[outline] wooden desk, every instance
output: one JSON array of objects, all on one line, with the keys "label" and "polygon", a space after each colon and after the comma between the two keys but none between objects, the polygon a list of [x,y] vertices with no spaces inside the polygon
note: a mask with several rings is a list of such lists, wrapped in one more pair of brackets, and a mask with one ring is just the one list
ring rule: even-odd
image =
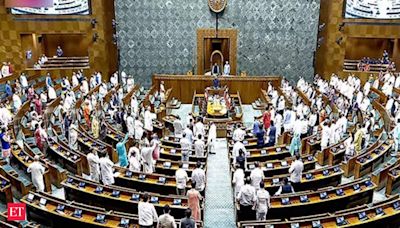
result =
[{"label": "wooden desk", "polygon": [[[340,185],[343,172],[339,166],[333,166],[325,167],[320,169],[314,170],[309,171],[302,174],[302,178],[300,183],[296,183],[294,187],[294,191],[298,192],[310,190],[316,190],[327,187],[331,186],[335,186]],[[274,195],[278,190],[284,178],[289,178],[291,174],[286,174],[282,175],[270,177],[267,177],[264,179],[265,187],[271,195]]]},{"label": "wooden desk", "polygon": [[[268,212],[267,218],[281,218],[307,215],[327,212],[331,212],[354,207],[354,206],[366,204],[372,202],[373,192],[376,186],[371,182],[371,186],[366,186],[364,183],[367,179],[360,179],[347,184],[338,186],[334,188],[329,188],[311,192],[300,192],[293,194],[275,196],[271,198],[271,207]],[[299,198],[303,195],[307,195],[309,200],[310,201],[302,203]],[[282,203],[282,198],[289,198],[290,205],[283,205]],[[328,198],[326,199],[320,199],[320,193],[327,192]],[[339,196],[335,193],[337,189],[342,189],[345,195]],[[359,185],[360,189],[356,191],[352,187],[357,184]],[[286,212],[290,211],[290,213]]]},{"label": "wooden desk", "polygon": [[[152,80],[154,85],[159,89],[160,82],[163,81],[166,88],[174,88],[171,95],[186,104],[192,103],[192,96],[196,90],[198,94],[199,93],[204,93],[204,89],[207,87],[212,86],[212,82],[214,78],[210,76],[204,76],[196,75],[198,76],[176,75],[168,75],[154,74]],[[281,81],[281,76],[267,76],[263,77],[255,76],[249,77],[227,76],[221,76],[219,79],[221,83],[221,87],[226,85],[231,91],[238,91],[242,96],[242,102],[245,104],[250,104],[257,99],[258,94],[251,91],[259,91],[262,89],[266,89],[268,85],[268,82],[270,82],[274,85],[279,86]]]},{"label": "wooden desk", "polygon": [[[240,222],[238,228],[264,228],[267,224],[272,226],[275,228],[285,228],[290,227],[293,225],[297,225],[300,227],[313,227],[313,223],[317,222],[321,223],[321,227],[338,227],[337,218],[342,217],[347,224],[342,227],[397,227],[400,222],[400,210],[395,210],[392,204],[400,203],[399,197],[395,198],[392,198],[383,202],[369,206],[359,206],[344,210],[338,211],[334,213],[330,213],[318,214],[310,216],[296,217],[292,217],[290,219],[279,219],[263,221],[250,221]],[[360,213],[364,213],[367,215],[367,219],[362,220],[358,217]],[[377,215],[376,211],[379,207],[383,211],[383,215]]]},{"label": "wooden desk", "polygon": [[[112,185],[106,186],[100,184],[96,182],[90,181],[81,177],[69,175],[67,180],[63,181],[62,185],[65,187],[65,196],[67,200],[74,200],[78,202],[93,206],[103,207],[108,210],[115,210],[128,213],[138,214],[138,204],[144,193],[135,190]],[[178,196],[174,195],[169,196],[151,193],[149,197],[157,197],[158,201],[154,205],[159,215],[163,214],[163,208],[166,204],[170,205],[171,211],[171,215],[177,218],[184,218],[184,212],[188,205],[188,198],[184,196]],[[119,191],[120,195],[117,197],[112,195],[113,191]],[[95,192],[99,185],[102,188],[103,192]],[[132,199],[133,194],[140,198],[138,199]],[[84,183],[85,187],[79,187],[79,183]],[[175,205],[173,201],[177,201]]]},{"label": "wooden desk", "polygon": [[385,144],[384,144],[374,150],[368,152],[357,158],[354,169],[354,178],[359,178],[372,173],[376,168],[378,166],[382,163],[386,157],[390,156],[390,151],[391,145]]},{"label": "wooden desk", "polygon": [[[285,174],[287,174],[291,165],[294,161],[294,157],[291,157],[284,160],[274,160],[260,163],[260,167],[263,171],[264,172],[264,176],[268,177],[276,175]],[[315,169],[316,161],[316,159],[312,156],[303,156],[302,159],[304,163],[304,171],[307,171]],[[252,163],[247,163],[247,167],[246,168],[245,173],[248,177],[250,175],[251,169],[250,167],[255,165]],[[288,164],[283,164],[285,162]]]},{"label": "wooden desk", "polygon": [[[128,188],[133,188],[139,191],[146,191],[158,193],[163,194],[176,194],[176,181],[174,176],[169,176],[157,174],[155,173],[151,174],[147,174],[139,172],[132,172],[132,176],[130,177],[126,175],[128,169],[115,166],[115,171],[119,173],[119,175],[115,177],[115,185],[116,185]],[[160,183],[159,180],[160,177],[165,179],[165,183]],[[186,188],[190,189],[191,184],[188,180]],[[140,175],[144,175],[146,179],[140,179]]]},{"label": "wooden desk", "polygon": [[[180,161],[182,160],[182,154],[180,151],[182,150],[179,148],[171,147],[169,146],[161,145],[160,158],[167,159],[167,160]],[[205,162],[207,161],[208,153],[209,152],[205,151],[204,156],[201,156],[189,155],[189,161],[191,162],[195,162],[199,161],[204,163]]]},{"label": "wooden desk", "polygon": [[3,202],[8,203],[12,203],[13,201],[13,196],[11,188],[11,183],[8,179],[1,175],[0,176],[0,200]]}]

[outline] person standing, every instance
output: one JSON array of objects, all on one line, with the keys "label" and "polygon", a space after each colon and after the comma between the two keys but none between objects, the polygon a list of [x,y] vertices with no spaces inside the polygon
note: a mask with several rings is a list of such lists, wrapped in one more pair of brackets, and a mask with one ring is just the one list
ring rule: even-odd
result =
[{"label": "person standing", "polygon": [[202,197],[200,193],[196,189],[196,183],[192,181],[191,186],[192,188],[187,192],[188,202],[188,207],[192,210],[193,218],[193,219],[198,221],[201,220],[201,215],[200,202],[202,201]]},{"label": "person standing", "polygon": [[28,173],[31,173],[31,176],[32,182],[35,187],[37,191],[43,192],[45,188],[44,182],[44,178],[43,176],[45,172],[45,167],[39,162],[40,158],[37,154],[34,158],[34,160],[29,166],[27,170]]},{"label": "person standing", "polygon": [[139,202],[138,207],[139,227],[142,228],[154,228],[154,224],[159,222],[158,221],[158,216],[156,211],[154,205],[148,202],[149,200],[149,196],[146,192],[142,197],[143,201]]},{"label": "person standing", "polygon": [[6,160],[7,164],[8,163],[10,162],[11,150],[11,143],[12,141],[10,137],[9,132],[6,127],[3,127],[2,130],[1,134],[0,132],[0,137],[2,149],[2,158]]},{"label": "person standing", "polygon": [[392,134],[394,142],[394,154],[391,155],[397,156],[398,152],[399,145],[400,141],[400,119],[398,119],[395,127],[392,132]]},{"label": "person standing", "polygon": [[191,216],[192,212],[190,208],[189,208],[185,210],[185,217],[182,219],[181,219],[180,223],[180,227],[183,228],[197,228],[197,226],[195,221]]},{"label": "person standing", "polygon": [[264,112],[262,117],[264,129],[266,130],[270,127],[271,115],[271,111],[270,111],[272,108],[272,106],[267,106],[266,111]]},{"label": "person standing", "polygon": [[174,217],[170,215],[170,207],[168,204],[164,206],[163,210],[164,214],[160,216],[159,215],[157,226],[157,228],[177,228],[177,226]]},{"label": "person standing", "polygon": [[203,122],[201,117],[198,117],[197,122],[194,126],[193,134],[195,135],[199,135],[199,133],[202,137],[202,139],[205,135],[205,130]]},{"label": "person standing", "polygon": [[91,127],[92,133],[94,138],[97,139],[99,138],[100,130],[100,125],[99,120],[96,114],[93,114],[92,117]]},{"label": "person standing", "polygon": [[149,174],[150,174],[154,172],[153,153],[157,145],[154,143],[150,146],[146,143],[147,144],[143,146],[141,150],[141,159],[143,162],[143,172]]},{"label": "person standing", "polygon": [[300,154],[297,153],[295,156],[295,161],[293,162],[292,163],[289,169],[290,177],[290,181],[293,183],[301,183],[302,173],[304,169],[304,165],[301,159]]},{"label": "person standing", "polygon": [[129,149],[129,170],[135,172],[140,172],[141,169],[140,158],[138,155],[139,154],[139,150],[138,148],[134,146]]},{"label": "person standing", "polygon": [[152,122],[154,118],[154,114],[151,112],[151,108],[149,105],[146,110],[144,114],[144,129],[151,132],[153,131],[153,124]]},{"label": "person standing", "polygon": [[216,126],[214,122],[210,122],[210,126],[209,128],[207,142],[207,146],[209,154],[215,154],[215,152],[213,152],[215,148],[215,145],[217,137],[217,130]]},{"label": "person standing", "polygon": [[178,116],[177,116],[173,123],[174,131],[175,138],[176,137],[181,138],[183,133],[183,125],[180,117]]},{"label": "person standing", "polygon": [[251,184],[257,191],[260,187],[260,183],[263,182],[265,177],[264,176],[263,170],[260,169],[260,167],[259,162],[256,162],[254,163],[255,167],[251,172],[250,176],[251,182]]},{"label": "person standing", "polygon": [[199,134],[197,137],[197,139],[194,144],[195,156],[199,157],[203,157],[204,155],[205,148],[205,144],[203,140],[202,141],[202,136]]},{"label": "person standing", "polygon": [[254,204],[255,206],[256,198],[256,191],[254,187],[250,185],[250,178],[246,178],[245,181],[245,185],[242,186],[237,196],[236,195],[236,199],[239,204],[238,219],[240,221],[253,220],[255,219],[254,212],[252,211]]},{"label": "person standing", "polygon": [[202,168],[202,165],[200,161],[199,160],[196,164],[196,168],[193,171],[191,177],[192,183],[193,181],[196,185],[195,184],[195,189],[200,192],[203,197],[204,195],[205,185],[206,181],[206,177],[205,172]]},{"label": "person standing", "polygon": [[212,68],[212,75],[220,75],[220,69],[219,65],[215,62]]},{"label": "person standing", "polygon": [[235,165],[236,169],[233,175],[233,179],[232,182],[234,186],[234,193],[235,193],[234,197],[238,197],[237,196],[241,188],[244,184],[245,174],[244,175],[244,171],[238,163]]},{"label": "person standing", "polygon": [[190,141],[186,138],[186,134],[184,132],[180,141],[181,153],[182,157],[181,158],[182,162],[188,162],[189,160],[189,156],[191,148],[192,150],[192,145]]},{"label": "person standing", "polygon": [[189,180],[187,173],[183,168],[183,162],[180,166],[180,167],[175,173],[175,175],[177,195],[185,195],[186,193],[186,187],[187,183]]},{"label": "person standing", "polygon": [[[67,128],[66,129],[66,134],[69,136],[65,137],[68,139],[70,148],[74,150],[77,150],[78,148],[78,142],[77,144],[78,136],[78,131],[76,123],[71,123],[69,127]],[[68,117],[69,122],[69,124],[72,120],[71,121]]]},{"label": "person standing", "polygon": [[243,141],[245,138],[246,132],[242,129],[240,124],[238,124],[237,123],[236,128],[233,132],[232,139],[235,141]]},{"label": "person standing", "polygon": [[362,149],[362,140],[364,136],[364,133],[361,127],[360,128],[360,124],[357,124],[356,127],[356,132],[354,136],[354,145],[356,154],[360,153]]},{"label": "person standing", "polygon": [[117,143],[116,148],[119,160],[119,165],[122,167],[127,167],[128,165],[127,153],[126,149],[126,145],[125,145],[128,139],[129,134],[126,134],[123,140]]},{"label": "person standing", "polygon": [[102,153],[101,152],[99,161],[101,174],[101,178],[104,185],[110,185],[114,184],[115,180],[114,182],[113,168],[114,164],[108,157],[106,153]]},{"label": "person standing", "polygon": [[99,161],[100,163],[99,157],[96,150],[92,150],[88,153],[87,157],[90,173],[90,179],[93,181],[99,182],[100,180],[100,170]]},{"label": "person standing", "polygon": [[42,128],[41,124],[37,124],[36,127],[37,125],[35,132],[36,145],[41,152],[46,156],[47,154],[47,141],[48,137],[46,131]]},{"label": "person standing", "polygon": [[268,130],[268,141],[266,145],[267,147],[271,147],[275,145],[276,141],[276,137],[277,133],[276,132],[277,130],[275,126],[273,121],[271,119],[270,124],[270,128]]},{"label": "person standing", "polygon": [[256,210],[256,218],[258,221],[262,221],[266,220],[267,213],[269,208],[271,207],[270,202],[270,195],[268,191],[266,189],[265,191],[265,186],[264,182],[261,182],[260,185],[260,189],[257,191],[256,196],[256,200],[254,209]]},{"label": "person standing", "polygon": [[60,46],[58,46],[56,52],[57,57],[62,57],[63,55],[63,51]]},{"label": "person standing", "polygon": [[224,67],[224,71],[223,69],[224,76],[226,76],[230,75],[230,66],[228,61],[226,61]]}]

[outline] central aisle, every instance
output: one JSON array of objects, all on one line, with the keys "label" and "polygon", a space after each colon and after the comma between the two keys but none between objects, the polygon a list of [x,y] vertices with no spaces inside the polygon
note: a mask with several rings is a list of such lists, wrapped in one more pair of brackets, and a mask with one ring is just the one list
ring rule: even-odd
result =
[{"label": "central aisle", "polygon": [[235,215],[233,197],[233,190],[231,186],[231,179],[229,163],[227,143],[226,139],[219,138],[217,141],[215,150],[217,155],[209,155],[207,162],[207,180],[206,197],[205,208],[204,223],[206,228],[214,228],[218,227],[231,228],[235,228]]}]

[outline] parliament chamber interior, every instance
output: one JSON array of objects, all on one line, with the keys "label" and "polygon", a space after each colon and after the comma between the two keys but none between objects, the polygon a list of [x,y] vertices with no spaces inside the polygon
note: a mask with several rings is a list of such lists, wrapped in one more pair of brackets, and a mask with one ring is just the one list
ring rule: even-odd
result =
[{"label": "parliament chamber interior", "polygon": [[0,227],[121,227],[144,228],[259,228],[400,227],[400,75],[396,69],[400,64],[400,0],[256,0],[250,1],[222,0],[0,0]]}]

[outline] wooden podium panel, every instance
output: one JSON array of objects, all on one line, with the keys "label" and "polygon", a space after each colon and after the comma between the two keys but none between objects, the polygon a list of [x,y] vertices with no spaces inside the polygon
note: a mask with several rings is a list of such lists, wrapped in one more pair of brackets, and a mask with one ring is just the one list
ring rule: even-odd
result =
[{"label": "wooden podium panel", "polygon": [[[173,88],[171,96],[178,99],[185,104],[189,104],[192,102],[192,98],[195,91],[199,94],[204,92],[205,88],[212,86],[213,78],[212,76],[204,76],[196,75],[198,76],[178,75],[167,75],[155,74],[152,79],[153,85],[159,88],[160,82],[164,81],[165,88]],[[281,80],[281,76],[251,76],[247,77],[231,76],[220,76],[221,86],[227,85],[229,89],[230,93],[234,93],[239,92],[243,104],[250,104],[256,100],[259,96],[259,91],[262,89],[266,90],[270,81],[275,87],[280,86]]]}]

